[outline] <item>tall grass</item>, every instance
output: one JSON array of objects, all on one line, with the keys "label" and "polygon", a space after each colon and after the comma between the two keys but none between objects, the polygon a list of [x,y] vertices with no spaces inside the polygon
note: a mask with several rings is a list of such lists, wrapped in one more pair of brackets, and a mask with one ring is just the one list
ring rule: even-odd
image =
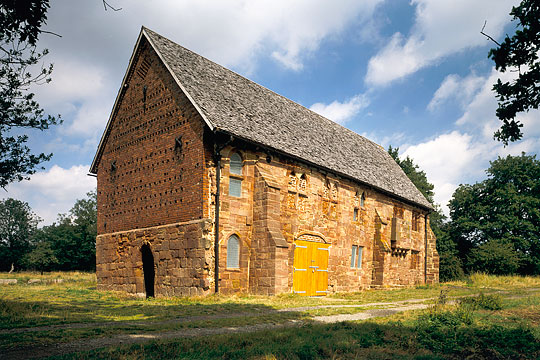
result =
[{"label": "tall grass", "polygon": [[540,276],[523,276],[517,275],[499,276],[482,273],[473,273],[464,280],[447,282],[447,285],[472,287],[475,288],[486,288],[498,290],[505,290],[512,289],[540,287]]}]

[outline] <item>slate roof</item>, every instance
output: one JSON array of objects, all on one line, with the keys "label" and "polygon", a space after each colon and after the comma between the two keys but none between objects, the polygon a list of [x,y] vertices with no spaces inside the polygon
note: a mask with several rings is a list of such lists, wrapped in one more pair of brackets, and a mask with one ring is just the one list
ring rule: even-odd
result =
[{"label": "slate roof", "polygon": [[431,205],[405,174],[384,148],[360,135],[316,113],[185,48],[150,30],[143,27],[142,34],[147,38],[175,79],[212,130],[225,132],[248,141],[256,143],[366,184],[428,209],[432,209]]}]

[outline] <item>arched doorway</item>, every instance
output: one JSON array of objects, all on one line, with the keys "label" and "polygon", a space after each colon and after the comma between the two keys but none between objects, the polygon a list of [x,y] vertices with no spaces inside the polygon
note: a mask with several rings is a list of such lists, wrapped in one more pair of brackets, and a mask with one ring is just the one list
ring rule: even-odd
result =
[{"label": "arched doorway", "polygon": [[141,247],[141,251],[143,266],[144,281],[145,285],[146,297],[154,297],[154,283],[155,275],[154,262],[154,258],[151,250],[149,245],[146,244]]}]

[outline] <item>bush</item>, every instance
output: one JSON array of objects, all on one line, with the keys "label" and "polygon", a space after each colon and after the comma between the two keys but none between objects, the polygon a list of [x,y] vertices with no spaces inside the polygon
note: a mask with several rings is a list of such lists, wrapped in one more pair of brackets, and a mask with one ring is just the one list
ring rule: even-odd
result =
[{"label": "bush", "polygon": [[474,310],[478,309],[491,310],[498,310],[502,309],[502,298],[498,295],[486,295],[482,293],[476,297],[470,297],[464,298],[460,300],[460,306],[469,306]]}]

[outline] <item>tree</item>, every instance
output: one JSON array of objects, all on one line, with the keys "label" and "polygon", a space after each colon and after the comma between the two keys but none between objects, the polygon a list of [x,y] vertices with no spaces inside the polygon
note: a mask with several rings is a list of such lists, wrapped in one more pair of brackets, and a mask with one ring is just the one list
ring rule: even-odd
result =
[{"label": "tree", "polygon": [[388,149],[388,152],[391,156],[397,163],[413,183],[420,191],[429,202],[433,205],[434,203],[433,197],[434,195],[434,185],[429,182],[426,175],[424,171],[419,168],[408,155],[403,161],[399,157],[399,148],[394,148],[390,145]]},{"label": "tree", "polygon": [[[486,261],[496,261],[487,257],[489,249],[493,249],[497,246],[508,253],[511,245],[519,257],[519,265],[518,272],[522,274],[540,274],[540,164],[535,155],[529,157],[522,152],[522,156],[509,156],[492,161],[487,172],[488,176],[487,180],[471,185],[459,185],[449,203],[451,220],[450,225],[451,236],[456,239],[460,258],[467,264],[467,270],[472,271],[477,269],[482,257]],[[513,262],[511,258],[507,256],[508,262]],[[506,271],[511,271],[509,266]]]},{"label": "tree", "polygon": [[44,271],[49,271],[53,270],[58,261],[55,255],[50,242],[39,242],[24,258],[25,267],[33,270],[37,270],[41,272],[42,275]]},{"label": "tree", "polygon": [[23,180],[35,172],[39,164],[50,159],[52,154],[32,154],[30,149],[26,144],[28,136],[24,134],[20,135],[13,135],[14,130],[19,128],[44,130],[55,124],[60,123],[60,118],[45,114],[29,89],[32,84],[50,83],[50,75],[53,69],[52,64],[47,67],[42,66],[36,71],[35,67],[48,53],[47,49],[40,52],[37,49],[37,42],[40,34],[44,32],[41,28],[46,22],[49,5],[49,0],[2,0],[0,7],[0,187],[5,188],[10,182]]},{"label": "tree", "polygon": [[56,262],[52,268],[60,270],[95,270],[95,240],[97,233],[97,201],[96,190],[87,193],[87,199],[78,199],[68,214],[60,214],[57,222],[49,226],[46,226],[36,232],[33,241],[37,244],[48,243],[53,250]]},{"label": "tree", "polygon": [[520,259],[512,244],[508,242],[497,240],[490,240],[472,249],[467,257],[467,266],[471,272],[480,272],[498,275],[514,274],[518,269],[520,265]]},{"label": "tree", "polygon": [[30,249],[30,240],[37,227],[37,225],[40,220],[32,211],[29,205],[25,202],[9,198],[0,201],[0,271],[8,271],[13,263],[16,269],[22,267],[22,258]]},{"label": "tree", "polygon": [[510,82],[503,82],[499,79],[493,87],[498,99],[498,108],[495,113],[503,123],[500,129],[493,136],[507,145],[509,141],[516,141],[522,138],[521,123],[515,119],[517,113],[537,109],[540,104],[540,64],[539,60],[540,46],[540,3],[536,0],[524,0],[511,10],[512,21],[517,21],[515,34],[511,37],[506,37],[502,44],[497,43],[498,47],[491,49],[488,56],[495,62],[496,69],[502,72],[516,68],[520,71],[517,79]]}]

